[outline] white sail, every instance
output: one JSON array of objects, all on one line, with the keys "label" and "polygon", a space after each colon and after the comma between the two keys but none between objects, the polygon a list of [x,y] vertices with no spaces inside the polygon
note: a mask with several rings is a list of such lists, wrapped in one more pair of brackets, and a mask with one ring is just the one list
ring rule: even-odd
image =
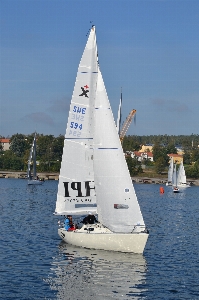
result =
[{"label": "white sail", "polygon": [[95,186],[97,199],[98,213],[98,218],[100,222],[114,232],[132,232],[135,226],[140,225],[144,227],[145,226],[137,199],[127,166],[119,138],[117,132],[112,112],[102,77],[101,73],[99,70],[97,86],[97,92],[95,108],[95,124],[94,147],[94,166]]},{"label": "white sail", "polygon": [[186,185],[186,177],[185,170],[183,165],[183,161],[181,161],[177,174],[177,184],[180,185]]},{"label": "white sail", "polygon": [[171,161],[169,166],[168,175],[168,181],[169,183],[172,182],[173,174],[173,158],[172,156]]},{"label": "white sail", "polygon": [[186,176],[184,166],[182,166],[181,175],[181,183],[183,184],[187,184],[186,180]]},{"label": "white sail", "polygon": [[173,186],[177,186],[177,175],[176,164],[174,164],[173,178]]},{"label": "white sail", "polygon": [[87,214],[89,211],[96,212],[96,200],[94,186],[93,161],[93,127],[92,123],[94,110],[94,101],[96,93],[97,75],[98,68],[97,59],[97,49],[95,31],[94,26],[91,31],[82,57],[79,66],[73,94],[71,102],[66,132],[59,180],[56,208],[55,213],[60,214]]},{"label": "white sail", "polygon": [[180,163],[177,173],[177,182],[178,186],[181,181],[181,172],[182,164]]}]

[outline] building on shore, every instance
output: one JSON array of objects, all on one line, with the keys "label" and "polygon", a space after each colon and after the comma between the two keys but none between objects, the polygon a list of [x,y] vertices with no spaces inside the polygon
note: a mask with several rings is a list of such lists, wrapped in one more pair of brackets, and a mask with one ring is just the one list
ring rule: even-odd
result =
[{"label": "building on shore", "polygon": [[2,144],[3,150],[4,151],[9,150],[10,146],[10,139],[0,138],[0,143]]}]

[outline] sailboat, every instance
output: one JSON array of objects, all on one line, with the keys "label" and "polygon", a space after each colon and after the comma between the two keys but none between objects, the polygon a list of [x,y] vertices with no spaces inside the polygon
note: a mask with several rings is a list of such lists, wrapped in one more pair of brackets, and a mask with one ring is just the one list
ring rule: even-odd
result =
[{"label": "sailboat", "polygon": [[[36,133],[35,133],[33,141],[30,152],[28,163],[27,177],[28,179],[28,185],[40,185],[44,182],[41,180],[39,180],[39,179],[36,172]],[[33,166],[33,174],[32,176],[31,170],[31,166]]]},{"label": "sailboat", "polygon": [[186,180],[186,176],[184,167],[183,162],[184,161],[181,161],[177,174],[177,184],[179,188],[190,187],[187,183]]},{"label": "sailboat", "polygon": [[173,162],[173,158],[172,156],[170,163],[168,171],[168,182],[165,184],[168,186],[172,186],[173,176],[173,172],[174,166]]},{"label": "sailboat", "polygon": [[175,193],[179,193],[179,189],[177,185],[177,173],[176,164],[174,164],[173,179],[173,192]]},{"label": "sailboat", "polygon": [[146,228],[137,198],[128,169],[108,98],[99,65],[98,60],[95,26],[93,26],[90,31],[89,37],[80,62],[71,102],[65,137],[59,180],[55,214],[58,215],[65,215],[81,216],[90,213],[98,215],[98,223],[84,225],[80,228],[73,231],[68,231],[63,227],[59,227],[58,232],[59,236],[66,242],[73,245],[93,249],[100,249],[112,251],[126,252],[143,253],[149,234]]}]

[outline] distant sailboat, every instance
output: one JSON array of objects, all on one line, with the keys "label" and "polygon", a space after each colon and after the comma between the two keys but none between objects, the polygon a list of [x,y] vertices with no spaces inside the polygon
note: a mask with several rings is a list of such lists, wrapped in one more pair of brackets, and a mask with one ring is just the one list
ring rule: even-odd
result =
[{"label": "distant sailboat", "polygon": [[[27,177],[28,179],[28,185],[40,185],[44,182],[41,180],[39,180],[39,179],[36,172],[36,132],[35,134],[31,148],[28,163]],[[31,170],[32,168],[33,173],[32,175]]]},{"label": "distant sailboat", "polygon": [[168,186],[172,186],[173,178],[174,165],[173,161],[173,157],[172,156],[170,163],[168,171],[168,182],[165,184]]},{"label": "distant sailboat", "polygon": [[177,184],[179,188],[189,187],[191,186],[187,184],[185,171],[183,163],[183,161],[181,161],[177,174]]},{"label": "distant sailboat", "polygon": [[87,43],[80,62],[71,103],[65,137],[64,146],[59,181],[55,214],[60,215],[73,215],[98,214],[98,223],[94,224],[86,224],[75,230],[69,231],[63,227],[58,229],[59,236],[66,242],[73,245],[88,248],[100,249],[112,251],[143,253],[149,234],[146,228],[137,198],[128,169],[108,98],[101,72],[99,66],[97,51],[95,27],[92,27]]}]

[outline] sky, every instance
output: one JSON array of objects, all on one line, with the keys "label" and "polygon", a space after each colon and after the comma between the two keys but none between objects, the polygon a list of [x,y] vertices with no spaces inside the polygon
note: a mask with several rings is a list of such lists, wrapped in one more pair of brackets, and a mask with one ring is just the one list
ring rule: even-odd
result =
[{"label": "sky", "polygon": [[199,126],[199,0],[193,0],[21,0],[0,0],[0,135],[6,137],[17,133],[30,134],[35,131],[41,134],[58,136],[65,133],[70,102],[75,82],[78,67],[87,39],[87,34],[92,25],[96,26],[97,41],[100,67],[115,119],[117,118],[121,87],[123,92],[122,123],[132,109],[136,109],[136,124],[132,123],[127,134],[132,135],[185,135],[198,134]]}]

